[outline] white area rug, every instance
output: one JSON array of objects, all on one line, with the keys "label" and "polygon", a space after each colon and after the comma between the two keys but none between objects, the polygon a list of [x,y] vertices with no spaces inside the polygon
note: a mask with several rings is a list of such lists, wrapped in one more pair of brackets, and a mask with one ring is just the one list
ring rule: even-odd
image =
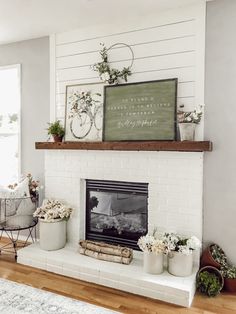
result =
[{"label": "white area rug", "polygon": [[118,313],[113,311],[97,306],[84,302],[75,300],[52,293],[48,292],[21,284],[15,283],[4,279],[0,279],[0,313],[3,314],[69,314],[105,314]]}]

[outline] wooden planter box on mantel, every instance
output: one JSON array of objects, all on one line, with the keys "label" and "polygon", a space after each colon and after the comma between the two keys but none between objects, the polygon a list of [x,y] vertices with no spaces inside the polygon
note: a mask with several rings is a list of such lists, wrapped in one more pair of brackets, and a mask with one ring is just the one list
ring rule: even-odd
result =
[{"label": "wooden planter box on mantel", "polygon": [[80,150],[106,150],[129,151],[174,151],[191,152],[195,152],[212,151],[212,142],[208,141],[131,141],[127,142],[35,142],[35,149],[57,149]]}]

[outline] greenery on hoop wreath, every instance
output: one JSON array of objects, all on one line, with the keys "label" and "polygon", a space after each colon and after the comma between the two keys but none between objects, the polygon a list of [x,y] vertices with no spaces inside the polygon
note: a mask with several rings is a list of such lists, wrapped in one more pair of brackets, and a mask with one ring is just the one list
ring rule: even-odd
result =
[{"label": "greenery on hoop wreath", "polygon": [[[134,60],[134,55],[133,51],[130,46],[124,43],[117,43],[112,45],[108,48],[107,49],[103,43],[101,43],[102,47],[101,52],[100,50],[100,55],[102,59],[102,62],[95,63],[92,67],[95,72],[96,70],[99,74],[100,79],[104,82],[110,84],[117,84],[119,83],[119,79],[123,79],[126,83],[128,79],[128,78],[132,73],[131,74],[131,70]],[[126,47],[130,50],[131,54],[131,62],[129,66],[125,67],[121,70],[115,69],[116,68],[111,68],[110,64],[108,60],[108,51],[118,46],[122,46]]]}]

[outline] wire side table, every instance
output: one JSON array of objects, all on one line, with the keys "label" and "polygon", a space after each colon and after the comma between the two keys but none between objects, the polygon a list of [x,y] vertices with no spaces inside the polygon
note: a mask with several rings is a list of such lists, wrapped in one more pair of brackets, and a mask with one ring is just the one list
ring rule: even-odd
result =
[{"label": "wire side table", "polygon": [[[37,207],[38,202],[38,198],[31,199],[31,197],[25,197],[21,198],[8,198],[0,199],[0,242],[3,237],[8,239],[7,243],[0,245],[0,255],[3,253],[14,254],[15,260],[17,260],[17,250],[26,246],[29,241],[35,242],[36,238],[36,226],[38,222],[37,218],[33,217],[33,213]],[[22,231],[28,232],[24,235],[26,239],[22,241],[19,239]],[[22,208],[26,213],[27,214],[22,214]],[[21,213],[19,211],[20,208]]]}]

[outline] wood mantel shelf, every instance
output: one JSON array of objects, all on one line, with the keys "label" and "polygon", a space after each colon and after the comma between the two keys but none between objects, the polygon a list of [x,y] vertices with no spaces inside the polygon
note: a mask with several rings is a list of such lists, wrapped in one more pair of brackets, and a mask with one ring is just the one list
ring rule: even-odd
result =
[{"label": "wood mantel shelf", "polygon": [[35,149],[52,149],[83,150],[106,150],[129,151],[174,151],[191,152],[195,152],[212,151],[212,142],[208,141],[147,141],[132,141],[127,142],[62,142],[58,143],[52,142],[35,142]]}]

